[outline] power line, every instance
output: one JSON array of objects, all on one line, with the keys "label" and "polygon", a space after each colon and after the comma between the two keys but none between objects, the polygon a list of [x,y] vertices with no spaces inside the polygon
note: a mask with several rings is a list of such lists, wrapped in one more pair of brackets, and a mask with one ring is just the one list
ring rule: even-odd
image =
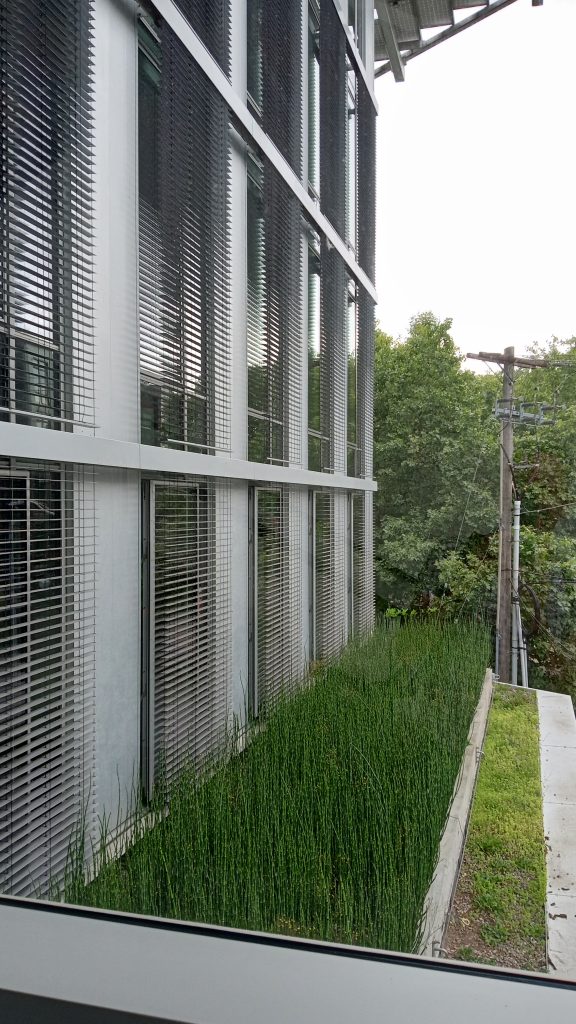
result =
[{"label": "power line", "polygon": [[570,507],[576,505],[576,500],[572,501],[561,504],[549,506],[542,507],[534,509],[526,509],[522,510],[520,514],[523,515],[533,514],[544,511],[551,510],[560,509]]},{"label": "power line", "polygon": [[[535,615],[529,607],[527,610],[529,615],[533,618],[537,625],[538,629],[546,633],[553,644],[561,653],[566,653],[570,658],[576,662],[576,649],[569,647],[557,638]],[[516,592],[516,597],[519,597]]]}]

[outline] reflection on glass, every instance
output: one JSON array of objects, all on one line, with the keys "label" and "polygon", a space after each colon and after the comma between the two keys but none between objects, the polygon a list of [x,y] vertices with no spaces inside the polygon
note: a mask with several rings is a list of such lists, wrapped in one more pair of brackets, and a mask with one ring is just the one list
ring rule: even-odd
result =
[{"label": "reflection on glass", "polygon": [[315,19],[311,16],[308,35],[308,180],[311,190],[318,196],[320,189],[320,149],[319,140],[320,118],[320,76],[318,38],[318,28]]},{"label": "reflection on glass", "polygon": [[[35,413],[43,413],[51,417],[58,417],[60,413],[59,388],[60,380],[58,353],[53,349],[17,338],[15,348],[15,409]],[[35,418],[36,423],[47,427],[53,425],[50,421],[43,422]]]},{"label": "reflection on glass", "polygon": [[262,170],[254,161],[249,162],[248,172],[247,213],[247,344],[248,366],[248,408],[264,413],[268,411],[268,371],[266,353],[265,318],[265,249],[262,180]]},{"label": "reflection on glass", "polygon": [[356,244],[357,216],[357,133],[356,98],[356,76],[354,71],[348,70],[347,135],[347,236],[349,245],[355,248]]},{"label": "reflection on glass", "polygon": [[357,353],[358,341],[356,289],[355,284],[350,284],[348,294],[347,340],[347,473],[352,476],[357,475],[357,444],[358,440],[357,423]]},{"label": "reflection on glass", "polygon": [[319,432],[321,428],[321,389],[320,380],[321,332],[320,309],[320,264],[319,257],[314,248],[308,247],[308,426],[310,430]]}]

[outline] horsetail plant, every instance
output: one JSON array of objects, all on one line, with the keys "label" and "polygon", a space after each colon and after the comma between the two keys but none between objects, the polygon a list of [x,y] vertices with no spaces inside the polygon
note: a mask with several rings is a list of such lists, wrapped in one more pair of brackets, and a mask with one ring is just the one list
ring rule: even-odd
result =
[{"label": "horsetail plant", "polygon": [[241,754],[224,758],[220,766],[201,775],[187,769],[169,795],[169,812],[153,828],[135,826],[136,841],[119,860],[101,856],[97,877],[89,884],[77,880],[68,896],[87,905],[411,952],[419,942],[423,902],[434,871],[441,836],[488,659],[488,635],[481,625],[430,622],[393,630],[380,627],[368,638],[354,643],[338,661],[319,672],[311,685],[278,704]]}]

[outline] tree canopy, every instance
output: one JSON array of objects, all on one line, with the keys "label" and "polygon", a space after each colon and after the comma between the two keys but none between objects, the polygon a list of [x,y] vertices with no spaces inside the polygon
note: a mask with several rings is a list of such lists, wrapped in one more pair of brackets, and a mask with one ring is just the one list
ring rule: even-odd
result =
[{"label": "tree canopy", "polygon": [[[501,392],[501,375],[495,367],[481,375],[465,368],[450,333],[451,320],[438,320],[431,312],[413,318],[406,341],[394,340],[380,329],[376,330],[374,442],[375,476],[378,484],[374,523],[376,590],[379,607],[428,608],[445,615],[484,614],[494,621],[497,583],[499,501],[499,424],[494,415],[495,400]],[[576,685],[576,380],[576,338],[563,343],[555,339],[533,351],[559,366],[517,371],[514,395],[526,401],[544,402],[557,407],[553,426],[520,426],[515,428],[515,465],[515,483],[522,500],[521,565],[523,618],[528,632],[533,683],[570,689]]]}]

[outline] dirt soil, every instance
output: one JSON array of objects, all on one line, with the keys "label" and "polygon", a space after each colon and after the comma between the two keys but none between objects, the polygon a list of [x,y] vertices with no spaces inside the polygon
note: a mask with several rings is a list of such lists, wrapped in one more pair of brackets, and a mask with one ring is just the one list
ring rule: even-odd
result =
[{"label": "dirt soil", "polygon": [[473,905],[470,878],[472,867],[465,853],[450,919],[444,942],[444,956],[453,959],[475,962],[524,970],[546,972],[547,968],[542,940],[529,938],[499,941],[485,941],[494,929],[495,922],[487,912],[480,913]]}]

